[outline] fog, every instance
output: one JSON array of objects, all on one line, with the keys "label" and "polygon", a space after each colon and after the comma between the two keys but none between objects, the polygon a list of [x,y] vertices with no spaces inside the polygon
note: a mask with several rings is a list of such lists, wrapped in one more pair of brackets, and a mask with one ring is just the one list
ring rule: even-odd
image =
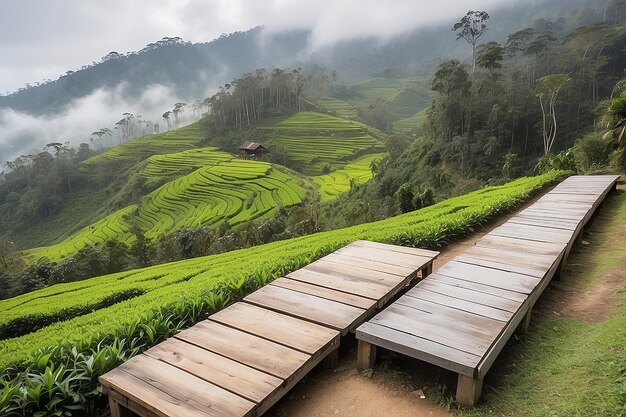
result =
[{"label": "fog", "polygon": [[124,83],[111,90],[98,89],[88,96],[75,100],[63,109],[58,115],[36,117],[9,109],[0,109],[0,161],[5,162],[25,153],[33,153],[40,152],[45,144],[52,142],[69,142],[73,145],[83,142],[89,143],[90,133],[105,126],[112,130],[116,122],[121,119],[123,113],[130,112],[136,115],[142,115],[143,120],[150,120],[159,124],[163,130],[164,121],[160,116],[166,111],[171,109],[175,103],[181,100],[172,93],[170,88],[157,84],[150,85],[139,97],[131,102],[126,97],[125,91],[128,86]]}]

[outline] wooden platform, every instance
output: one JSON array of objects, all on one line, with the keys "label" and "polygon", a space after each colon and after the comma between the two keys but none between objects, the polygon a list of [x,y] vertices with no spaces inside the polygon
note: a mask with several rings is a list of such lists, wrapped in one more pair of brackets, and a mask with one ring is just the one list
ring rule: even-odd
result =
[{"label": "wooden platform", "polygon": [[438,252],[389,245],[365,241],[357,241],[252,293],[241,302],[234,304],[125,363],[114,370],[100,377],[103,390],[109,397],[113,417],[130,416],[131,411],[142,416],[260,416],[295,385],[299,380],[324,359],[335,358],[341,336],[354,329],[372,316],[395,295],[429,274]]},{"label": "wooden platform", "polygon": [[575,176],[567,179],[532,205],[489,233],[473,247],[465,251],[420,282],[381,313],[357,329],[356,336],[359,340],[358,365],[361,369],[373,366],[377,345],[442,367],[458,373],[457,402],[470,407],[479,399],[483,378],[514,331],[527,329],[533,305],[566,259],[575,240],[600,204],[617,182],[618,176]]}]

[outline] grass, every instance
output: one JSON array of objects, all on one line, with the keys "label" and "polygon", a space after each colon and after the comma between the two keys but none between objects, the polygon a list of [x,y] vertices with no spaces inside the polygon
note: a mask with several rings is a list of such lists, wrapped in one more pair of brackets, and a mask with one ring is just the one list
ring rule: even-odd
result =
[{"label": "grass", "polygon": [[[56,285],[0,302],[0,310],[11,314],[12,319],[3,324],[8,327],[17,320],[28,323],[56,322],[40,329],[35,326],[30,333],[0,341],[0,368],[16,362],[28,361],[34,350],[52,345],[88,343],[118,332],[120,328],[141,318],[148,319],[163,306],[181,302],[186,299],[200,297],[217,289],[229,282],[242,282],[253,277],[274,276],[300,267],[355,240],[365,239],[408,246],[436,248],[455,238],[471,234],[474,229],[489,219],[518,205],[536,191],[561,178],[562,173],[552,173],[537,177],[524,178],[502,186],[486,188],[466,195],[450,199],[424,209],[376,222],[301,237],[240,250],[100,277],[74,283]],[[76,307],[110,297],[115,293],[132,289],[142,294],[116,304],[75,316],[69,313],[83,310]]]},{"label": "grass", "polygon": [[393,123],[393,130],[404,134],[408,134],[412,131],[416,129],[418,130],[421,129],[427,118],[427,113],[428,109],[423,109],[416,113],[412,116],[397,121]]},{"label": "grass", "polygon": [[81,163],[82,169],[89,173],[97,174],[99,170],[108,166],[132,165],[153,155],[179,152],[196,148],[199,143],[207,133],[202,121],[198,121],[187,126],[166,132],[134,139],[114,147],[103,153],[86,160]]},{"label": "grass", "polygon": [[359,122],[347,120],[337,117],[315,112],[300,112],[295,115],[273,126],[259,129],[266,134],[269,145],[286,149],[290,160],[296,163],[295,169],[307,175],[320,175],[325,167],[329,166],[331,170],[342,167],[346,161],[362,153],[370,153],[383,150],[383,144],[379,138],[384,138],[384,134]]},{"label": "grass", "polygon": [[372,179],[373,176],[370,167],[371,162],[382,158],[387,154],[383,153],[364,156],[355,161],[348,164],[344,167],[325,175],[318,176],[310,178],[319,186],[320,192],[321,202],[325,202],[330,201],[336,198],[342,193],[350,190],[352,180],[357,185],[363,184]]},{"label": "grass", "polygon": [[151,159],[146,169],[176,172],[186,169],[194,163],[212,163],[165,184],[142,198],[138,203],[126,207],[83,229],[57,244],[25,251],[26,256],[32,261],[46,258],[55,262],[88,246],[103,244],[106,240],[115,239],[128,243],[134,242],[133,226],[138,226],[147,238],[158,239],[167,234],[182,228],[217,227],[226,221],[231,227],[247,221],[271,217],[280,208],[300,204],[306,196],[303,180],[274,168],[268,163],[236,159],[225,153],[206,148],[201,150],[164,155]]},{"label": "grass", "polygon": [[[626,412],[626,287],[623,282],[615,294],[619,305],[608,320],[597,323],[588,323],[578,318],[564,317],[542,307],[531,322],[530,333],[517,341],[512,341],[487,377],[483,400],[475,410],[456,411],[458,415],[470,417],[487,416],[599,416],[625,416]],[[561,285],[570,285],[578,294],[590,290],[610,273],[623,274],[626,267],[626,242],[623,237],[626,230],[623,220],[626,216],[626,193],[622,191],[616,196],[609,197],[585,238],[591,244],[580,248],[574,253],[566,270]]]}]

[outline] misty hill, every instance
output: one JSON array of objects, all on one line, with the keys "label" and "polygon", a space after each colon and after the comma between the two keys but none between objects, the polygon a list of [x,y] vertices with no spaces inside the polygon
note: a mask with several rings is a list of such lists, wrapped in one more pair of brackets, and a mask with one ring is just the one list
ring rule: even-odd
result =
[{"label": "misty hill", "polygon": [[[354,81],[388,73],[394,76],[406,76],[418,73],[429,74],[440,59],[451,57],[466,57],[468,52],[464,45],[456,41],[450,30],[452,21],[415,30],[384,42],[371,38],[342,41],[312,50],[309,44],[310,30],[299,30],[271,33],[261,27],[222,36],[210,42],[192,44],[177,38],[167,38],[149,45],[140,51],[128,54],[110,53],[100,62],[67,73],[56,80],[43,83],[0,98],[0,106],[35,115],[58,113],[73,100],[87,95],[98,89],[111,89],[123,85],[122,93],[129,99],[135,98],[150,85],[159,84],[171,88],[178,97],[186,100],[201,99],[211,94],[217,86],[255,68],[289,66],[307,66],[318,64],[337,71],[345,81]],[[557,22],[559,30],[568,30],[601,19],[605,2],[580,0],[562,1],[523,1],[507,8],[490,10],[493,24],[487,38],[502,41],[512,31],[531,24],[540,19],[549,20],[561,16]]]}]

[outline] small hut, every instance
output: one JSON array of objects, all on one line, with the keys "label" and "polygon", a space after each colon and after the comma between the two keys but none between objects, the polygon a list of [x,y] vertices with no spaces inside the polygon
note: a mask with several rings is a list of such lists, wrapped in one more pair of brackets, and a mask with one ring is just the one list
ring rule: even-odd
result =
[{"label": "small hut", "polygon": [[268,150],[259,143],[251,141],[245,141],[239,146],[240,156],[246,158],[262,158],[264,153]]}]

